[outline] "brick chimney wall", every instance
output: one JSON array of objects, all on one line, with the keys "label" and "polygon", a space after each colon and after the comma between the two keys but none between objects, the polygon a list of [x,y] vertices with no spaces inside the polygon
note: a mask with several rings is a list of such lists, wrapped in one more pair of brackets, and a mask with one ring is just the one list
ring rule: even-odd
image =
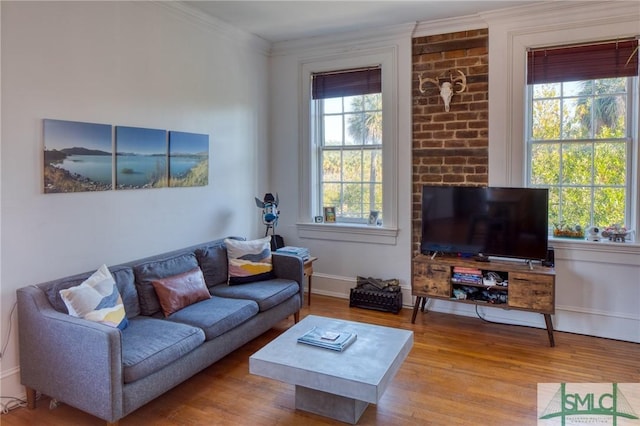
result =
[{"label": "brick chimney wall", "polygon": [[[414,38],[412,42],[412,107],[413,111],[412,154],[412,237],[413,255],[418,254],[421,229],[421,190],[423,185],[459,185],[484,186],[488,184],[488,29],[480,29]],[[464,92],[452,96],[449,113],[445,111],[444,103],[440,96],[438,87],[428,82],[423,84],[424,94],[419,92],[419,75],[430,78],[440,78],[440,83],[450,80],[450,75],[459,76],[458,69],[466,75],[467,87]],[[459,90],[460,86],[455,84],[454,89]]]}]

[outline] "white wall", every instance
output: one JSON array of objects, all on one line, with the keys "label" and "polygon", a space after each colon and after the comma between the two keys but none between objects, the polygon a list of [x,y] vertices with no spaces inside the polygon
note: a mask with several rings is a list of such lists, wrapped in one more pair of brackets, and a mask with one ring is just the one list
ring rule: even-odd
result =
[{"label": "white wall", "polygon": [[[581,35],[583,41],[602,36],[628,35],[630,25],[640,35],[640,12],[637,2],[554,2],[546,4],[447,20],[418,23],[412,33],[385,35],[385,29],[378,30],[378,39],[362,33],[275,44],[271,65],[272,111],[270,120],[273,145],[271,180],[274,190],[280,193],[283,211],[279,233],[284,234],[286,244],[307,246],[319,259],[314,267],[313,292],[347,298],[357,275],[400,278],[404,303],[408,308],[413,302],[410,293],[411,249],[411,62],[410,41],[414,37],[483,28],[489,28],[489,120],[489,180],[492,185],[522,185],[511,175],[522,169],[521,135],[514,134],[513,111],[523,112],[523,102],[513,101],[513,94],[523,92],[523,84],[515,84],[514,74],[525,71],[513,65],[523,58],[514,58],[513,43],[516,36],[524,34],[545,34],[554,31]],[[301,238],[295,222],[298,217],[297,196],[302,179],[299,159],[300,127],[300,96],[299,68],[309,57],[328,57],[346,52],[355,55],[373,44],[379,46],[394,44],[399,46],[398,64],[399,136],[398,170],[399,230],[396,245],[384,245]],[[640,342],[640,244],[598,244],[582,242],[551,241],[556,250],[556,314],[553,319],[557,330]],[[544,327],[543,315],[480,307],[481,314],[495,321]],[[473,306],[441,301],[430,301],[429,309],[472,316],[476,314]],[[597,25],[599,33],[592,32]],[[541,343],[546,339],[542,332]]]},{"label": "white wall", "polygon": [[[257,236],[263,231],[253,197],[263,195],[268,174],[267,115],[267,88],[268,64],[266,49],[259,40],[177,6],[145,2],[2,2],[1,7],[2,77],[1,204],[1,342],[6,340],[9,329],[9,312],[14,303],[16,288],[100,267],[103,262],[110,265],[229,235]],[[204,187],[61,194],[43,194],[43,151],[42,120],[46,118],[184,131],[209,134],[210,184]],[[2,395],[20,396],[16,327],[14,314],[12,332],[1,361]]]},{"label": "white wall", "polygon": [[[313,292],[342,297],[349,294],[349,288],[354,287],[357,275],[385,278],[398,278],[405,289],[405,300],[410,300],[411,219],[409,214],[411,202],[411,101],[408,95],[411,91],[411,35],[414,25],[410,24],[369,32],[362,31],[346,40],[340,37],[329,37],[282,43],[274,45],[271,61],[271,108],[270,127],[272,144],[271,173],[272,190],[279,193],[281,212],[277,232],[283,235],[287,245],[309,247],[313,255],[319,258],[314,267]],[[397,221],[397,235],[395,244],[364,243],[302,237],[297,225],[298,219],[309,215],[300,213],[299,195],[301,182],[305,180],[302,175],[301,146],[301,109],[300,77],[303,64],[312,61],[344,60],[345,55],[351,58],[370,55],[372,51],[385,51],[392,48],[397,56],[397,90],[400,99],[396,106],[398,118],[397,176],[397,194],[400,216]]]}]

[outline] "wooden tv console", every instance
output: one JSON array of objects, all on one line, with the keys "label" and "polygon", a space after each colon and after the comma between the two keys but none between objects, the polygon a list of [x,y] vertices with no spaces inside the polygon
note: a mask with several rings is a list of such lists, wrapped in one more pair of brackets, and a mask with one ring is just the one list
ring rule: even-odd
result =
[{"label": "wooden tv console", "polygon": [[[414,324],[419,307],[424,312],[427,299],[433,298],[484,306],[527,311],[539,313],[544,316],[550,347],[555,346],[551,316],[555,311],[555,272],[553,268],[513,261],[496,261],[484,262],[452,256],[428,256],[421,253],[412,260],[412,295],[416,297],[412,318]],[[475,284],[463,283],[454,278],[454,268],[458,271],[464,268],[479,270],[485,275],[492,271],[508,281],[508,286],[494,286],[488,287],[483,284]],[[493,301],[462,299],[455,296],[465,297],[464,291],[474,291],[473,286],[478,288],[477,294],[485,294],[497,299]]]}]

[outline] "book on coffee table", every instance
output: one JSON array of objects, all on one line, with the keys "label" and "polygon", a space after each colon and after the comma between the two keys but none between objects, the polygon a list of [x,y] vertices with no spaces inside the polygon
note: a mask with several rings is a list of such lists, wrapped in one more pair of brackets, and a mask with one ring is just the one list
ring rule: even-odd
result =
[{"label": "book on coffee table", "polygon": [[337,351],[342,351],[355,341],[357,337],[357,333],[335,330],[327,330],[316,327],[313,328],[297,339],[298,342],[311,345],[325,348]]}]

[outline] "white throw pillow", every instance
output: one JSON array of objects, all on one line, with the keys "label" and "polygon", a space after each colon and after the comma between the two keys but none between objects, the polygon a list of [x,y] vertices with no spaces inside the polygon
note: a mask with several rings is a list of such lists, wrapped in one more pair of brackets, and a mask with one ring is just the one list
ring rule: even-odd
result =
[{"label": "white throw pillow", "polygon": [[123,329],[128,325],[126,314],[121,296],[118,290],[114,279],[106,265],[102,265],[99,269],[80,285],[66,289],[60,291],[60,295],[66,306],[70,315],[88,320],[102,323],[106,325]]},{"label": "white throw pillow", "polygon": [[229,284],[241,284],[273,278],[272,256],[270,247],[271,237],[265,237],[260,239],[249,241],[245,241],[230,239],[225,239],[224,242],[227,250],[229,279]]}]

